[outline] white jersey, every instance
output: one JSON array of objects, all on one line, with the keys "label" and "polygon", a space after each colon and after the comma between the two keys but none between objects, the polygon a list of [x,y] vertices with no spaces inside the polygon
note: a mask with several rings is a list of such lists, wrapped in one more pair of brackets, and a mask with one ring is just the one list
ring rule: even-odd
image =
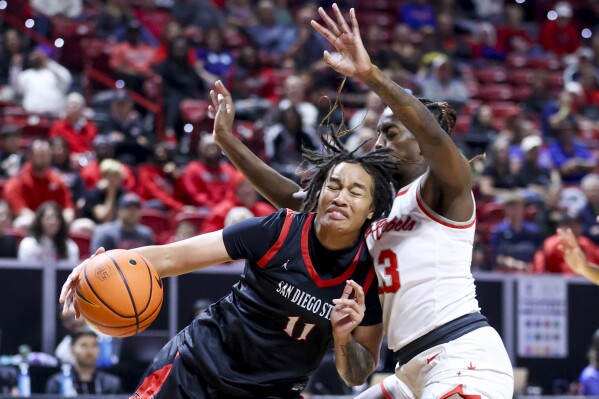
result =
[{"label": "white jersey", "polygon": [[372,224],[365,238],[376,270],[379,283],[379,294],[383,310],[383,321],[389,348],[395,351],[432,330],[456,318],[480,310],[476,297],[474,281],[471,271],[471,264],[475,226],[475,211],[468,222],[453,222],[435,213],[422,200],[420,194],[422,176],[397,193],[388,217]]}]

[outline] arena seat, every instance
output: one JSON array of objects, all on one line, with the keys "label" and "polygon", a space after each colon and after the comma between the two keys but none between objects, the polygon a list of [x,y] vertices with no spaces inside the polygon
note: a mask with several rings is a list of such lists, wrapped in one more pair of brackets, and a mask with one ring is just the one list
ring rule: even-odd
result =
[{"label": "arena seat", "polygon": [[190,223],[194,224],[198,231],[200,231],[205,221],[210,213],[208,212],[196,212],[192,213],[186,212],[181,212],[175,215],[175,226],[185,221],[192,222]]},{"label": "arena seat", "polygon": [[155,238],[158,238],[162,232],[172,230],[172,217],[168,212],[155,209],[147,208],[141,208],[141,218],[140,223],[148,227],[153,231]]},{"label": "arena seat", "polygon": [[477,80],[481,83],[503,83],[507,81],[507,75],[506,69],[502,66],[491,66],[478,69],[474,69],[474,74]]},{"label": "arena seat", "polygon": [[485,85],[481,85],[473,96],[484,101],[507,101],[512,100],[513,96],[513,89],[511,85],[505,84],[489,84]]},{"label": "arena seat", "polygon": [[531,69],[526,68],[524,69],[511,69],[507,75],[507,82],[508,82],[516,86],[523,85],[529,85],[532,80],[534,75],[538,73],[538,71]]},{"label": "arena seat", "polygon": [[491,109],[494,117],[499,118],[504,118],[516,115],[520,113],[521,109],[518,104],[519,103],[508,101],[497,101],[495,102],[490,102],[487,104]]},{"label": "arena seat", "polygon": [[79,255],[81,261],[88,258],[90,254],[90,250],[91,238],[89,234],[82,233],[78,232],[69,232],[69,238],[73,240],[77,245],[79,249]]},{"label": "arena seat", "polygon": [[180,107],[181,113],[184,120],[193,124],[199,124],[208,117],[208,108],[211,103],[207,101],[198,100],[192,99],[186,99],[180,102]]}]

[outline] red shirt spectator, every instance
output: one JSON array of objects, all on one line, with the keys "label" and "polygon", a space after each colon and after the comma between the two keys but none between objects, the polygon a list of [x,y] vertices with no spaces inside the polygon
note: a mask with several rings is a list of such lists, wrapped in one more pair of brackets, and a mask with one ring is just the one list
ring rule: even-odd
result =
[{"label": "red shirt spectator", "polygon": [[53,171],[49,167],[41,168],[35,164],[37,161],[33,160],[26,163],[20,172],[15,176],[10,178],[7,182],[4,189],[4,197],[11,207],[14,214],[17,215],[28,209],[35,212],[41,204],[47,201],[55,201],[64,208],[74,210],[74,206],[68,186],[62,180],[59,174]]},{"label": "red shirt spectator", "polygon": [[214,141],[212,135],[205,135],[200,139],[198,150],[200,160],[188,163],[184,171],[182,176],[184,188],[189,201],[192,205],[204,207],[212,207],[221,201],[229,197],[228,193],[234,191],[233,180],[234,176],[239,172],[232,166],[222,160],[222,154],[221,150]]},{"label": "red shirt spectator", "polygon": [[506,25],[500,26],[497,29],[497,49],[503,52],[514,52],[525,53],[533,46],[534,41],[528,32],[523,26],[523,8],[518,4],[508,4],[505,6],[506,20]]},{"label": "red shirt spectator", "polygon": [[165,172],[163,167],[151,164],[144,164],[138,167],[138,179],[140,183],[136,192],[141,196],[143,200],[160,200],[165,206],[178,212],[183,211],[185,206],[183,202],[176,198],[179,185],[182,189],[182,183],[180,178],[173,179]]},{"label": "red shirt spectator", "polygon": [[228,199],[221,202],[213,208],[210,215],[202,226],[202,234],[223,229],[225,226],[225,220],[230,210],[236,207],[244,207],[248,209],[254,217],[266,216],[277,211],[275,208],[266,202],[258,201],[257,193],[253,187],[241,174],[237,173],[233,178],[232,185],[236,190],[231,192]]},{"label": "red shirt spectator", "polygon": [[542,25],[539,33],[540,43],[545,50],[553,52],[558,56],[561,56],[573,53],[579,48],[581,44],[579,31],[576,25],[572,19],[573,12],[571,6],[566,2],[558,2],[555,6],[554,10],[557,15],[556,20],[547,20]]},{"label": "red shirt spectator", "polygon": [[[547,238],[544,242],[542,248],[535,256],[533,263],[533,271],[537,273],[546,273],[577,274],[565,263],[562,252],[557,248],[561,242],[559,236],[556,234]],[[599,264],[599,247],[586,237],[578,235],[577,240],[579,245],[587,257],[589,261],[595,264]]]},{"label": "red shirt spectator", "polygon": [[91,145],[94,138],[98,133],[95,124],[91,121],[85,121],[84,124],[71,124],[68,120],[64,119],[62,120],[58,120],[54,122],[50,130],[49,136],[52,138],[56,136],[60,136],[64,137],[70,149],[71,153],[75,154],[88,152],[91,151],[92,146]]}]

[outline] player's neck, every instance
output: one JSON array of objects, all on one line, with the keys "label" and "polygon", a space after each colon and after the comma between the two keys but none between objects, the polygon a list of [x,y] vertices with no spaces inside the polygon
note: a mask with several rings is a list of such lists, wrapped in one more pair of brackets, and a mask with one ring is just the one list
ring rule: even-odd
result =
[{"label": "player's neck", "polygon": [[353,246],[361,235],[361,231],[346,232],[335,229],[329,229],[324,227],[316,221],[313,226],[316,237],[322,246],[329,250],[334,251],[345,249]]}]

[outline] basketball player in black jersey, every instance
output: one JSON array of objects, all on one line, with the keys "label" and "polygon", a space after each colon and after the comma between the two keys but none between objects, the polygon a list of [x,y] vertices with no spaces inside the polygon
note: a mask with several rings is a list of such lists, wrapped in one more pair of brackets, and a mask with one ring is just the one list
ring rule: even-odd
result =
[{"label": "basketball player in black jersey", "polygon": [[[308,185],[303,213],[284,209],[267,217],[245,220],[222,230],[166,245],[142,247],[135,250],[152,261],[161,277],[184,274],[207,266],[242,258],[247,260],[244,272],[230,294],[211,306],[175,337],[159,352],[132,398],[176,399],[183,398],[298,398],[310,375],[318,366],[326,351],[335,347],[337,368],[348,385],[361,385],[375,369],[382,340],[381,311],[373,267],[363,239],[365,228],[372,218],[378,218],[388,210],[394,191],[390,181],[391,160],[383,150],[360,157],[346,151],[334,133],[329,141],[323,140],[327,153],[305,152],[306,159],[317,168]],[[235,110],[229,93],[225,90],[225,96],[212,94],[216,129],[231,129]],[[81,266],[77,266],[66,281],[60,297],[61,302],[71,303]]]}]

